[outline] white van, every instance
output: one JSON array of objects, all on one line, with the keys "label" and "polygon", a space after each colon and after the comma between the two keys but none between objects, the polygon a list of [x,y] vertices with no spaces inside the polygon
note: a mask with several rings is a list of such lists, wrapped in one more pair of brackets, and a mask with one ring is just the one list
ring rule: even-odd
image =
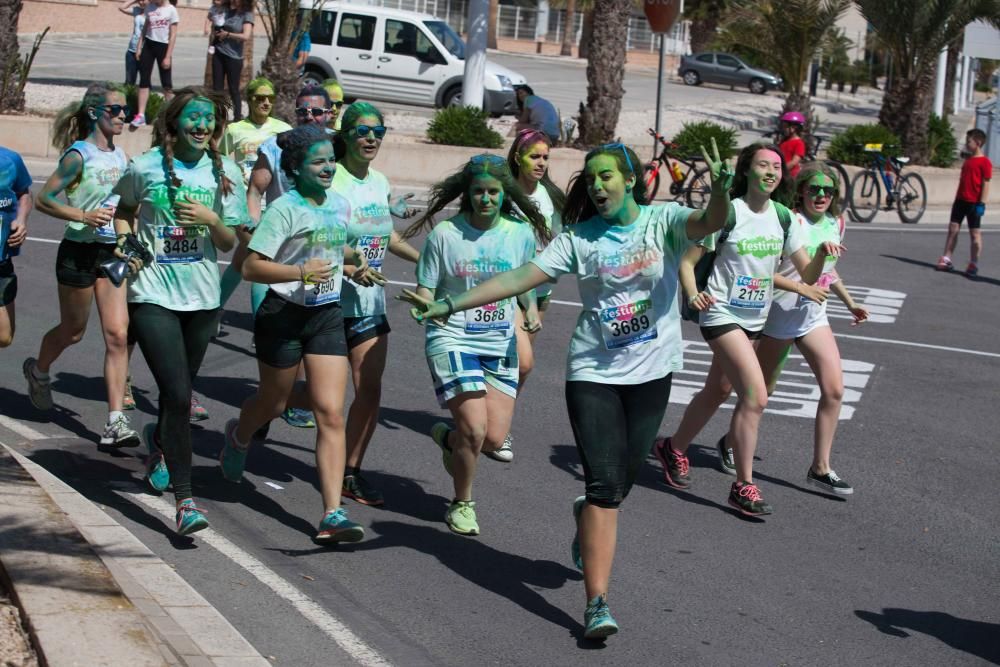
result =
[{"label": "white van", "polygon": [[[344,89],[345,97],[406,103],[442,107],[461,103],[465,44],[446,22],[431,15],[346,2],[326,2],[313,14],[310,26],[311,47],[302,83],[318,83],[327,78],[336,78]],[[494,115],[518,113],[513,86],[527,81],[522,75],[487,60],[485,76],[484,110]],[[313,0],[301,0],[300,13],[313,9]]]}]

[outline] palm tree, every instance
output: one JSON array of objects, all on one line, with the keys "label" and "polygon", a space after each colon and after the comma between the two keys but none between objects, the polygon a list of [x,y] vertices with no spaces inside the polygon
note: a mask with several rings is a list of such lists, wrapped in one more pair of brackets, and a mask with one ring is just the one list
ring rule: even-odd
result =
[{"label": "palm tree", "polygon": [[692,53],[698,53],[708,49],[715,38],[718,26],[730,3],[729,0],[688,0],[685,5],[684,18],[691,21],[690,32],[690,38]]},{"label": "palm tree", "polygon": [[966,25],[977,20],[986,20],[1000,25],[1000,0],[924,0],[918,3],[911,0],[855,0],[862,14],[875,30],[880,43],[892,56],[893,78],[884,95],[879,120],[901,138],[904,151],[916,164],[926,164],[930,156],[927,131],[933,99],[933,91],[939,53],[962,37]]},{"label": "palm tree", "polygon": [[564,28],[560,55],[565,56],[572,56],[572,52],[575,36],[575,30],[574,30],[576,10],[576,0],[565,0]]},{"label": "palm tree", "polygon": [[623,86],[627,24],[632,7],[632,0],[594,0],[593,15],[593,30],[589,43],[589,53],[587,69],[588,90],[586,108],[581,103],[579,121],[579,143],[585,146],[592,146],[613,140],[621,108],[621,102],[624,92]]},{"label": "palm tree", "polygon": [[269,42],[268,49],[261,66],[261,74],[271,80],[275,88],[276,97],[274,115],[294,125],[294,102],[298,89],[298,76],[292,56],[300,31],[308,30],[313,16],[321,7],[323,0],[313,0],[312,9],[305,11],[299,24],[299,0],[258,0],[257,6],[258,14],[264,26]]},{"label": "palm tree", "polygon": [[487,44],[487,48],[498,49],[497,40],[497,33],[499,13],[499,0],[489,0],[488,19]]},{"label": "palm tree", "polygon": [[23,89],[20,85],[20,55],[17,34],[17,30],[19,15],[22,8],[22,0],[0,0],[0,87],[0,112],[23,111],[24,107]]}]

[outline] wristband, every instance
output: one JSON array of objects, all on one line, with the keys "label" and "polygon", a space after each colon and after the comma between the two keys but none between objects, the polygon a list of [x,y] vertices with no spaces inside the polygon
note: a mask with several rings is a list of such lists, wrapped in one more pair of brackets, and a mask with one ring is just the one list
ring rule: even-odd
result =
[{"label": "wristband", "polygon": [[443,299],[444,303],[448,306],[448,316],[452,315],[455,311],[455,306],[451,296],[449,295]]},{"label": "wristband", "polygon": [[694,301],[699,297],[698,293],[687,300],[687,304],[690,308],[694,306]]}]

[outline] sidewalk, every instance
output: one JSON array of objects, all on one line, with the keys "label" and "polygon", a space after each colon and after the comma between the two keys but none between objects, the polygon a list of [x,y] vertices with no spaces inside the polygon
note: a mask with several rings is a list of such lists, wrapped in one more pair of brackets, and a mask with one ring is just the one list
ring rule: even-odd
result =
[{"label": "sidewalk", "polygon": [[0,574],[5,574],[14,600],[20,611],[41,664],[56,667],[67,665],[231,667],[266,667],[270,664],[213,606],[120,524],[73,489],[8,446],[0,444],[0,526]]}]

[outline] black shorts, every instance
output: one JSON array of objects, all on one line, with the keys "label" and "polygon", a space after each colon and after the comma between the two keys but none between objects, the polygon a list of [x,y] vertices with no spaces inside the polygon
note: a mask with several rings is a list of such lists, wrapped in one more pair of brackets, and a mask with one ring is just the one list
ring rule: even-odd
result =
[{"label": "black shorts", "polygon": [[14,272],[14,268],[12,260],[8,259],[0,263],[0,307],[9,305],[15,301],[17,293],[17,277]]},{"label": "black shorts", "polygon": [[981,218],[975,211],[977,204],[956,199],[953,204],[951,211],[950,222],[961,225],[963,219],[967,219],[969,229],[979,229],[981,226]]},{"label": "black shorts", "polygon": [[172,90],[172,69],[163,67],[163,61],[167,54],[168,44],[145,39],[140,56],[139,67],[140,88],[151,88],[151,83],[153,64],[157,65],[161,87],[166,91]]},{"label": "black shorts", "polygon": [[361,317],[344,317],[344,326],[346,343],[349,350],[368,340],[390,333],[391,329],[385,315]]},{"label": "black shorts", "polygon": [[734,323],[729,323],[725,324],[706,327],[700,327],[701,334],[706,342],[713,340],[731,331],[740,330],[751,340],[755,340],[759,339],[761,335],[761,331],[750,331],[739,325]]},{"label": "black shorts", "polygon": [[[536,302],[537,308],[539,312],[545,312],[548,308],[551,301],[551,293],[543,296],[536,296]],[[518,300],[517,304],[522,313],[526,312],[525,308],[521,304]]]},{"label": "black shorts", "polygon": [[56,277],[59,284],[71,287],[82,288],[93,287],[98,277],[104,277],[100,267],[101,263],[115,259],[114,251],[116,246],[112,243],[86,243],[64,239],[59,245],[56,262]]},{"label": "black shorts", "polygon": [[345,338],[342,310],[339,303],[310,307],[299,305],[286,300],[269,290],[255,316],[254,331],[256,355],[259,361],[275,368],[287,368],[298,365],[305,354],[336,356],[347,356],[348,350]]}]

